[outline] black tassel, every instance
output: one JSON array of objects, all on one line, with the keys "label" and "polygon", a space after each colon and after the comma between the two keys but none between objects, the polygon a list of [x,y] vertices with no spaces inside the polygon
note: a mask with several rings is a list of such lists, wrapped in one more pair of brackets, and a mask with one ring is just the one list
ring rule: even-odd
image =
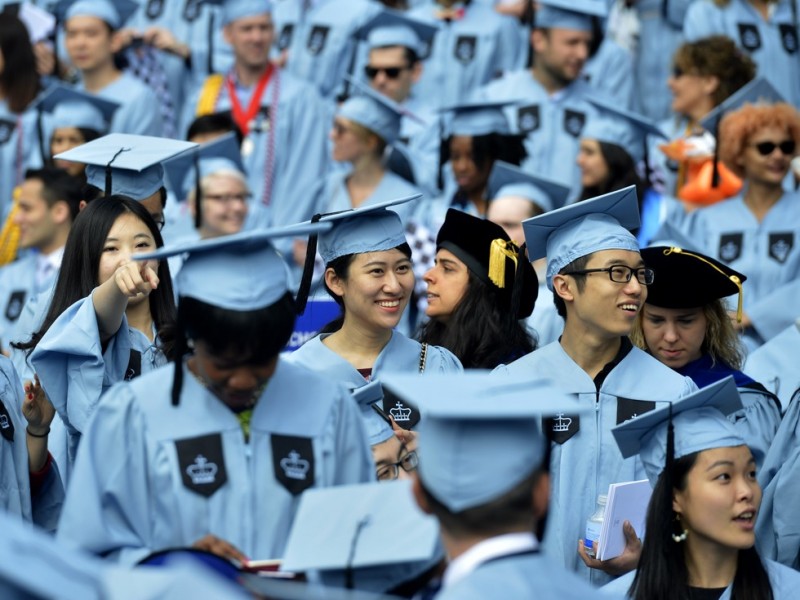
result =
[{"label": "black tassel", "polygon": [[[295,310],[298,315],[304,314],[310,292],[317,250],[318,234],[310,234],[308,241],[302,276],[295,303]],[[317,214],[311,218],[311,223],[317,223],[323,215]]]},{"label": "black tassel", "polygon": [[194,158],[194,168],[196,177],[195,186],[195,213],[194,224],[197,231],[201,228],[203,220],[202,213],[202,200],[201,179],[201,175],[199,163],[199,153],[195,153]]},{"label": "black tassel", "polygon": [[114,155],[111,159],[107,164],[105,168],[105,187],[104,194],[106,198],[112,195],[112,165],[116,159],[120,154],[129,150],[125,148],[120,148]]},{"label": "black tassel", "polygon": [[171,393],[171,402],[172,406],[179,406],[183,380],[183,359],[189,350],[183,325],[183,320],[179,313],[176,323],[176,340],[173,359],[174,367],[174,372],[173,383]]},{"label": "black tassel", "polygon": [[714,130],[715,147],[713,157],[713,167],[711,184],[713,189],[719,187],[720,181],[719,168],[718,164],[719,158],[719,125],[721,118],[720,116],[715,123]]}]

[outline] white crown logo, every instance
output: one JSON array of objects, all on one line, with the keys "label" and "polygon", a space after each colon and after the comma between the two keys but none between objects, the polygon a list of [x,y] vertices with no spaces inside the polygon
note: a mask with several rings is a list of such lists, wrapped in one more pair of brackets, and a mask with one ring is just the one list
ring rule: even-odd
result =
[{"label": "white crown logo", "polygon": [[9,426],[9,421],[6,415],[0,415],[0,429],[7,429]]},{"label": "white crown logo", "polygon": [[404,407],[402,403],[398,401],[395,407],[390,410],[389,412],[396,422],[407,422],[411,420],[411,415],[412,411],[410,408]]},{"label": "white crown logo", "polygon": [[558,413],[556,419],[554,419],[554,424],[552,430],[554,432],[567,432],[572,422],[572,419],[568,417],[564,417],[564,413]]},{"label": "white crown logo", "polygon": [[201,485],[210,484],[214,482],[218,468],[216,464],[208,461],[203,455],[198,455],[195,459],[194,463],[187,468],[186,471],[195,485]]},{"label": "white crown logo", "polygon": [[309,461],[302,458],[299,453],[294,450],[292,450],[286,458],[284,458],[280,461],[280,465],[288,478],[300,480],[305,480],[308,471],[310,467]]}]

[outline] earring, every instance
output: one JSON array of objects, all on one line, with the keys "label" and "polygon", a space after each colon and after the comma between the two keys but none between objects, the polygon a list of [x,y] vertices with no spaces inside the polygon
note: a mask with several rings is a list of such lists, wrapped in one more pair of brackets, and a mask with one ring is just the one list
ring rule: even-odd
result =
[{"label": "earring", "polygon": [[[681,533],[677,535],[675,533],[671,534],[673,541],[677,543],[681,543],[687,539],[689,533],[687,529],[683,528]],[[680,515],[677,513],[675,513],[675,520],[678,524],[679,528],[683,527],[680,521]]]}]

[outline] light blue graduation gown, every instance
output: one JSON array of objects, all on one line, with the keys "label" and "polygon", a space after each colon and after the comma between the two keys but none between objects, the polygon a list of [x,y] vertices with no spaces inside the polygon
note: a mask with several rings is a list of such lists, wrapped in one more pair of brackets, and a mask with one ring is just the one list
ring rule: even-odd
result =
[{"label": "light blue graduation gown", "polygon": [[[696,240],[702,251],[746,275],[747,279],[744,283],[744,312],[751,316],[756,335],[745,339],[753,349],[765,341],[768,331],[762,331],[759,326],[759,318],[766,318],[770,332],[779,331],[794,322],[798,314],[797,302],[772,302],[773,296],[784,297],[784,287],[792,284],[800,275],[800,192],[786,192],[759,223],[744,203],[743,194],[691,213],[686,223],[687,232],[692,240]],[[782,327],[775,323],[782,319]]]},{"label": "light blue graduation gown", "polygon": [[582,75],[587,82],[614,100],[614,106],[626,109],[632,109],[634,105],[634,68],[633,57],[629,52],[610,37],[606,35],[595,54],[589,58],[584,67]]},{"label": "light blue graduation gown", "polygon": [[570,201],[576,200],[580,192],[580,171],[576,163],[581,135],[586,123],[597,115],[597,109],[587,101],[588,97],[605,99],[609,103],[615,103],[585,81],[577,80],[552,97],[547,92],[533,77],[530,70],[511,72],[477,91],[479,99],[508,101],[516,103],[505,109],[512,128],[525,135],[525,145],[528,155],[522,165],[524,170],[553,180],[571,187]]},{"label": "light blue graduation gown", "polygon": [[511,600],[535,599],[540,600],[578,600],[604,597],[600,592],[541,553],[534,553],[499,557],[480,565],[473,571],[450,587],[444,588],[441,593],[434,597],[438,600],[483,600],[489,598],[501,598]]},{"label": "light blue graduation gown", "polygon": [[10,360],[0,355],[0,512],[16,516],[33,523],[49,531],[54,531],[64,498],[64,491],[56,461],[52,463],[47,477],[34,499],[31,494],[26,436],[27,423],[21,411],[23,399],[23,388]]},{"label": "light blue graduation gown", "polygon": [[[336,172],[328,177],[316,212],[323,213],[337,212],[352,209],[353,205],[347,187],[346,180],[350,173],[337,173]],[[360,206],[369,206],[387,200],[413,195],[419,193],[419,189],[404,179],[391,172],[387,171],[372,194],[362,202]],[[402,205],[391,208],[399,214],[404,224],[406,224],[414,212],[417,202]],[[424,202],[422,198],[419,202]]]},{"label": "light blue graduation gown", "polygon": [[345,388],[280,358],[274,373],[252,412],[250,440],[246,443],[238,417],[200,383],[185,365],[180,405],[172,406],[170,397],[174,373],[172,364],[114,388],[101,401],[86,431],[59,526],[58,537],[91,552],[104,555],[123,563],[134,563],[155,550],[188,546],[210,533],[229,542],[250,558],[282,558],[301,492],[310,487],[323,487],[373,481],[374,468],[358,408]]},{"label": "light blue graduation gown", "polygon": [[[252,150],[243,152],[243,159],[253,204],[260,204],[268,211],[261,225],[279,227],[309,220],[313,214],[321,178],[325,175],[327,160],[327,132],[329,128],[325,106],[313,87],[287,72],[275,70],[261,98],[262,113],[257,118],[257,126],[252,128],[242,148],[250,146]],[[215,112],[227,111],[232,108],[226,85],[223,85],[215,105]],[[237,93],[242,107],[247,107],[255,87],[246,88],[236,85]],[[292,238],[276,240],[276,246],[284,255],[291,256]],[[272,189],[268,196],[266,190],[267,167],[272,160]],[[274,155],[271,156],[269,146],[270,128],[274,128]],[[277,99],[277,116],[270,114]],[[197,107],[198,94],[190,105]],[[268,197],[269,201],[265,207],[264,200]]]},{"label": "light blue graduation gown", "polygon": [[694,0],[689,7],[684,23],[684,34],[687,41],[693,41],[717,34],[727,35],[752,57],[757,66],[759,74],[769,80],[787,101],[796,106],[800,106],[800,53],[798,35],[797,15],[793,14],[792,3],[797,0],[778,0],[768,21],[764,19],[748,0],[732,0],[723,8],[719,7],[710,0]]},{"label": "light blue graduation gown", "polygon": [[[160,113],[158,109],[159,101],[154,93],[141,81],[128,72],[123,72],[119,78],[98,92],[96,95],[121,104],[115,112],[110,125],[108,133],[123,133],[154,136],[163,136],[163,125]],[[83,91],[87,91],[82,86],[78,86]]]},{"label": "light blue graduation gown", "polygon": [[520,64],[520,55],[528,49],[521,47],[517,22],[510,17],[498,14],[493,8],[476,4],[466,6],[463,18],[450,22],[436,18],[436,12],[442,8],[432,0],[426,5],[409,11],[409,16],[439,26],[428,54],[423,60],[423,71],[414,92],[438,108],[461,103],[478,87],[488,83],[506,71],[512,70]]},{"label": "light blue graduation gown", "polygon": [[800,388],[800,371],[797,358],[800,353],[800,329],[797,324],[793,323],[782,332],[772,338],[749,355],[746,360],[743,370],[747,375],[760,382],[770,391],[778,396],[785,411],[793,394]]},{"label": "light blue graduation gown", "polygon": [[[0,100],[0,215],[5,219],[12,205],[13,193],[14,188],[22,183],[27,169],[41,168],[43,162],[37,132],[37,114],[35,110],[27,110],[20,114],[10,112],[5,101]],[[49,143],[51,130],[48,125],[50,119],[46,113],[43,118],[44,134],[46,147],[45,152],[49,152]]]},{"label": "light blue graduation gown", "polygon": [[[437,182],[440,147],[440,120],[430,104],[421,99],[416,91],[412,90],[412,96],[402,105],[419,119],[413,119],[404,115],[401,120],[400,140],[405,143],[406,157],[409,162],[415,185],[425,192],[429,198],[438,193]],[[425,198],[419,202],[426,202]]]},{"label": "light blue graduation gown", "polygon": [[563,415],[552,424],[556,442],[552,444],[551,469],[551,498],[543,547],[546,555],[599,586],[610,579],[605,573],[585,567],[577,552],[577,541],[584,536],[586,519],[595,511],[598,494],[606,494],[610,484],[644,479],[646,475],[639,457],[623,459],[611,432],[613,427],[639,413],[656,408],[652,400],[672,401],[697,390],[696,385],[688,378],[682,377],[635,346],[608,374],[598,392],[594,382],[566,353],[559,342],[554,342],[527,355],[508,365],[500,365],[494,372],[498,376],[539,376],[554,380],[566,393],[577,393],[579,402],[594,408],[595,417],[580,419],[574,415]]},{"label": "light blue graduation gown", "polygon": [[103,393],[116,383],[137,376],[133,369],[138,353],[140,373],[147,373],[167,363],[166,358],[157,345],[158,341],[151,342],[144,334],[129,326],[124,316],[119,330],[108,341],[104,352],[91,295],[76,302],[57,318],[31,354],[29,360],[66,430],[65,440],[66,448],[52,447],[59,456],[66,454],[67,458],[62,467],[65,482],[69,482],[80,438]]},{"label": "light blue graduation gown", "polygon": [[274,4],[272,16],[275,24],[276,40],[275,45],[279,52],[288,51],[286,69],[296,76],[313,84],[322,96],[332,101],[342,90],[342,83],[346,74],[355,75],[357,45],[354,33],[382,9],[380,3],[366,0],[318,0],[311,8],[303,9],[304,0],[285,0]]},{"label": "light blue graduation gown", "polygon": [[22,315],[25,304],[34,295],[52,285],[56,272],[41,286],[37,286],[36,279],[37,259],[38,253],[30,252],[11,263],[0,268],[0,337],[3,349],[8,349],[12,338],[12,332],[18,319]]}]

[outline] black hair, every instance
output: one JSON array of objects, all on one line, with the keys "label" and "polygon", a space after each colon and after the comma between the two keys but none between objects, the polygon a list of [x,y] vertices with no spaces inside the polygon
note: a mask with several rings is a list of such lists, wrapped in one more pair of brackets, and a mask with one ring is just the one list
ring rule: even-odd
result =
[{"label": "black hair", "polygon": [[[323,284],[327,292],[338,305],[341,310],[341,315],[324,326],[319,333],[332,333],[341,329],[344,322],[345,310],[343,298],[332,291],[323,279]],[[331,268],[340,280],[345,281],[349,278],[349,268],[357,254],[349,254],[335,258],[326,265],[326,269]],[[406,242],[394,248],[398,250],[408,258],[411,259],[412,255],[411,247]]]},{"label": "black hair", "polygon": [[419,337],[421,342],[444,347],[452,352],[465,368],[490,369],[513,360],[536,349],[536,341],[508,309],[508,301],[501,299],[499,289],[484,282],[468,269],[468,284],[463,297],[446,323],[433,318],[423,325]]},{"label": "black hair", "polygon": [[[574,271],[579,271],[585,269],[593,253],[578,258],[567,265],[560,270],[558,274],[562,274]],[[559,316],[566,320],[567,316],[565,301],[554,291],[553,298],[555,307]],[[574,275],[578,291],[583,291],[586,282],[583,275]]]},{"label": "black hair", "polygon": [[[519,166],[528,155],[524,145],[524,135],[507,135],[496,133],[491,133],[486,135],[472,136],[472,158],[477,167],[489,166],[499,160]],[[444,140],[440,147],[440,165],[445,165],[450,159],[450,147],[452,136]]]},{"label": "black hair", "polygon": [[70,218],[74,221],[79,212],[80,202],[82,198],[82,190],[79,182],[64,170],[51,167],[44,167],[40,169],[28,169],[25,174],[25,179],[36,179],[42,183],[42,197],[50,208],[58,201],[62,201],[66,203],[70,211]]},{"label": "black hair", "polygon": [[[662,472],[653,491],[647,513],[645,529],[647,533],[644,541],[637,571],[628,595],[634,600],[681,600],[691,597],[688,582],[688,574],[683,543],[676,543],[672,538],[673,533],[677,533],[672,500],[674,492],[685,490],[689,473],[695,464],[699,453],[695,452],[675,460],[670,473]],[[768,575],[755,547],[738,551],[737,568],[733,583],[732,600],[772,600],[773,594]]]},{"label": "black hair", "polygon": [[631,185],[635,185],[638,199],[641,207],[645,192],[645,182],[638,176],[633,158],[626,150],[619,145],[598,140],[600,151],[605,162],[609,173],[607,180],[597,185],[587,187],[582,189],[580,200],[584,200],[622,189]]},{"label": "black hair", "polygon": [[[104,197],[104,190],[87,183],[82,190],[84,201],[88,204],[99,198]],[[166,206],[168,194],[165,187],[161,186],[158,191],[162,208]]]},{"label": "black hair", "polygon": [[[157,247],[163,247],[163,240],[154,219],[139,202],[122,195],[113,195],[100,201],[93,202],[80,212],[71,229],[65,247],[64,254],[49,309],[41,326],[28,341],[12,343],[13,347],[22,350],[32,351],[60,315],[75,302],[89,296],[98,283],[100,261],[108,234],[118,218],[126,214],[132,214],[146,225],[154,239]],[[148,297],[150,311],[158,336],[161,350],[167,357],[171,356],[174,340],[172,329],[176,316],[173,289],[167,260],[160,260],[158,266],[159,285]]]},{"label": "black hair", "polygon": [[40,81],[36,66],[36,60],[27,29],[21,20],[16,16],[3,11],[0,15],[0,54],[3,60],[3,68],[0,72],[0,89],[5,96],[10,111],[14,113],[22,113],[36,97],[41,88]]},{"label": "black hair", "polygon": [[227,133],[233,131],[236,135],[238,144],[241,145],[244,138],[243,133],[235,123],[229,111],[223,111],[199,116],[193,120],[188,129],[187,134],[187,139],[191,139],[198,135],[220,133],[222,132]]}]

